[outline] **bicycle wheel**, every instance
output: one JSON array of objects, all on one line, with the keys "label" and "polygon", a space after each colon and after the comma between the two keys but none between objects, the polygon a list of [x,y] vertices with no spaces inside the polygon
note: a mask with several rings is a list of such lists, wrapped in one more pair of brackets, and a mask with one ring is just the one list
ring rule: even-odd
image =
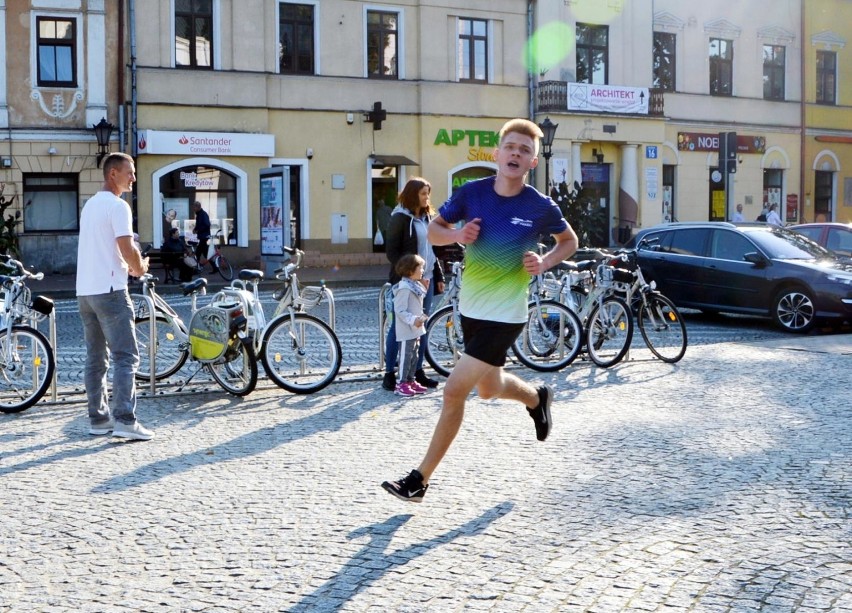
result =
[{"label": "bicycle wheel", "polygon": [[[170,377],[183,367],[188,357],[188,347],[177,337],[171,324],[165,316],[158,313],[155,318],[156,335],[155,358],[155,379],[160,380]],[[137,380],[150,381],[151,371],[149,352],[151,341],[149,317],[136,317],[134,321],[135,332],[140,361],[139,366],[135,375]]]},{"label": "bicycle wheel", "polygon": [[664,362],[673,363],[678,361],[684,356],[687,346],[687,333],[684,321],[676,307],[669,299],[660,294],[650,293],[646,297],[639,309],[637,324],[644,341],[653,354]]},{"label": "bicycle wheel", "polygon": [[455,315],[452,304],[438,310],[431,316],[426,325],[426,331],[420,341],[426,343],[425,352],[425,358],[431,366],[438,374],[447,377],[454,366],[459,360],[464,349],[463,335],[460,324]]},{"label": "bicycle wheel", "polygon": [[586,331],[586,347],[590,358],[598,365],[602,367],[609,367],[620,361],[624,356],[629,348],[633,334],[633,321],[628,306],[619,298],[606,298],[601,305],[596,305],[590,313]]},{"label": "bicycle wheel", "polygon": [[330,327],[323,321],[313,316],[303,313],[295,313],[294,315],[286,314],[271,323],[262,343],[261,360],[268,375],[278,386],[292,393],[305,394],[316,392],[326,387],[336,378],[342,361],[341,347],[338,338]]},{"label": "bicycle wheel", "polygon": [[221,253],[217,253],[212,260],[211,264],[215,265],[219,274],[224,280],[229,281],[233,280],[233,268],[227,259]]},{"label": "bicycle wheel", "polygon": [[215,380],[228,392],[237,396],[245,396],[255,389],[258,378],[258,372],[257,359],[253,351],[250,340],[233,337],[229,343],[229,347],[220,361],[207,364],[208,369]]},{"label": "bicycle wheel", "polygon": [[529,305],[528,319],[522,332],[513,344],[513,350],[519,361],[529,368],[542,372],[553,372],[561,369],[573,362],[582,348],[583,333],[582,326],[576,314],[563,305],[555,301],[541,301],[538,306],[534,302]]},{"label": "bicycle wheel", "polygon": [[0,331],[0,410],[4,413],[14,413],[21,412],[31,407],[43,397],[52,381],[55,368],[54,354],[46,338],[37,330],[28,326],[13,326],[10,335],[6,330]]}]

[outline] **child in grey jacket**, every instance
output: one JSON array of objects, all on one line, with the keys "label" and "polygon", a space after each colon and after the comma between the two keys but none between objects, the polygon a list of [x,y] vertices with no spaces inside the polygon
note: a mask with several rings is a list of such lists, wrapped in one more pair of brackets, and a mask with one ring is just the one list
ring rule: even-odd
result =
[{"label": "child in grey jacket", "polygon": [[423,313],[423,300],[427,290],[421,282],[426,261],[418,254],[408,254],[399,259],[395,270],[401,277],[400,282],[393,287],[396,337],[399,345],[399,382],[396,387],[394,393],[401,396],[410,397],[427,392],[427,388],[417,383],[415,378],[419,349],[419,339],[425,332],[425,323],[429,317]]}]

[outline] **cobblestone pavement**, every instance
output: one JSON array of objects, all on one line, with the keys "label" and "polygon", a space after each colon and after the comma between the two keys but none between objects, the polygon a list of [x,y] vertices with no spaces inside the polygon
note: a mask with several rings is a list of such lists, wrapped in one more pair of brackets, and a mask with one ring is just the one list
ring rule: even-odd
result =
[{"label": "cobblestone pavement", "polygon": [[539,444],[524,409],[507,402],[472,399],[462,431],[434,478],[423,505],[400,502],[378,487],[382,480],[401,476],[419,462],[440,409],[440,391],[412,400],[397,399],[371,382],[349,380],[310,396],[296,396],[266,387],[242,400],[215,392],[142,398],[139,418],[157,432],[153,442],[135,443],[88,436],[84,405],[80,401],[38,406],[17,415],[0,415],[0,611],[207,611],[402,611],[547,611],[852,612],[852,419],[849,399],[852,335],[690,346],[683,362],[669,366],[636,351],[631,361],[606,370],[582,363],[550,376],[521,371],[530,381],[550,381],[558,390],[552,438]]}]

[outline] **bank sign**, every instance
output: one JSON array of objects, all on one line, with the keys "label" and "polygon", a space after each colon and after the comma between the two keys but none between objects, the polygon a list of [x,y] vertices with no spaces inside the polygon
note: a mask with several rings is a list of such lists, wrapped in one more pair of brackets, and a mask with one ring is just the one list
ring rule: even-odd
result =
[{"label": "bank sign", "polygon": [[578,83],[568,83],[567,109],[573,111],[588,111],[618,113],[649,114],[649,88],[627,87]]},{"label": "bank sign", "polygon": [[274,135],[266,134],[224,133],[175,131],[142,130],[138,132],[138,154],[164,154],[260,157],[273,157],[275,149]]}]

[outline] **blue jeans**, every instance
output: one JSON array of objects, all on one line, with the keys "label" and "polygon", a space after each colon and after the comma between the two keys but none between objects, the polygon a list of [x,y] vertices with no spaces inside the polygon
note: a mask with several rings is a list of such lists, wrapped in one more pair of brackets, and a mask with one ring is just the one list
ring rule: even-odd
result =
[{"label": "blue jeans", "polygon": [[[391,320],[388,331],[385,346],[385,369],[386,373],[393,373],[397,365],[399,350],[395,329],[395,321],[393,321],[393,309],[391,300],[390,307],[390,316]],[[430,281],[423,302],[423,307],[424,313],[429,314],[431,311],[434,294],[434,279]],[[425,338],[421,338],[420,346],[416,366],[416,370],[422,370],[426,346]]]},{"label": "blue jeans", "polygon": [[139,358],[135,334],[133,309],[127,290],[118,290],[110,293],[90,296],[77,296],[87,350],[84,379],[87,397],[89,418],[92,424],[101,424],[110,418],[107,387],[107,373],[111,356],[113,361],[113,406],[112,415],[116,421],[125,424],[132,424],[136,421],[135,412],[137,400],[135,382],[135,373],[139,364]]}]

